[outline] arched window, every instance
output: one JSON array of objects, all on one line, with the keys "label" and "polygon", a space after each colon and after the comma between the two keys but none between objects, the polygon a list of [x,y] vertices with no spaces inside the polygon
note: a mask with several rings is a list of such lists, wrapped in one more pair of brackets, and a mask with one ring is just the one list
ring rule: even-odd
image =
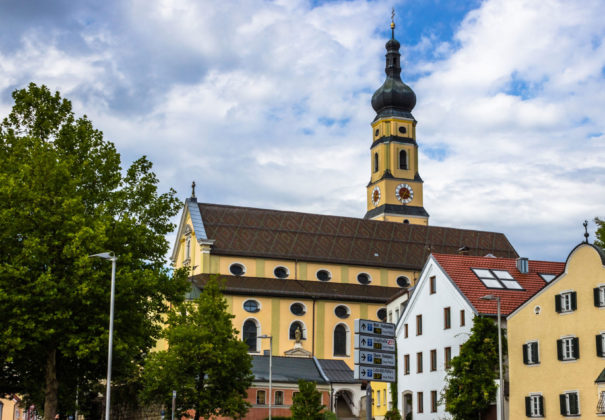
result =
[{"label": "arched window", "polygon": [[248,346],[248,352],[258,352],[258,348],[257,346],[258,342],[257,337],[257,323],[253,320],[249,319],[244,322],[243,329],[243,340]]},{"label": "arched window", "polygon": [[379,162],[378,153],[375,153],[374,156],[374,172],[378,172],[379,168]]},{"label": "arched window", "polygon": [[347,351],[347,346],[348,332],[346,327],[343,324],[339,324],[335,327],[333,336],[334,346],[334,356],[348,356]]},{"label": "arched window", "polygon": [[299,321],[295,321],[290,325],[289,334],[289,339],[294,340],[296,339],[296,330],[300,328],[301,334],[301,339],[306,339],[306,334],[305,327],[303,323]]},{"label": "arched window", "polygon": [[407,152],[404,150],[400,150],[399,155],[399,169],[403,170],[407,170],[408,168],[407,156]]}]

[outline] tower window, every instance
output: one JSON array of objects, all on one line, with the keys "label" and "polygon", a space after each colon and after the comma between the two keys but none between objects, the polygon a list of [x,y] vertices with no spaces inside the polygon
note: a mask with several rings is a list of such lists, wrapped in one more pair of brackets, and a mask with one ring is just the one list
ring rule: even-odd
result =
[{"label": "tower window", "polygon": [[378,153],[375,153],[374,156],[374,172],[378,172],[379,168],[379,160]]},{"label": "tower window", "polygon": [[380,130],[378,129],[377,130],[376,128],[375,133],[376,138],[379,134]]},{"label": "tower window", "polygon": [[402,134],[406,134],[407,132],[407,130],[405,126],[400,126],[399,128],[399,132]]},{"label": "tower window", "polygon": [[399,155],[399,169],[403,170],[407,170],[408,168],[407,156],[407,152],[404,150],[400,150]]}]

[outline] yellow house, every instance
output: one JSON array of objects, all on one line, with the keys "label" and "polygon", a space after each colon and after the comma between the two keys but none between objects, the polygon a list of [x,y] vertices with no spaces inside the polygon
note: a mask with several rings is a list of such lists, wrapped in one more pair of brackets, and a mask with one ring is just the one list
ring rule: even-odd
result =
[{"label": "yellow house", "polygon": [[594,245],[583,243],[572,250],[567,259],[564,272],[556,278],[508,317],[508,347],[510,386],[510,419],[520,419],[530,417],[553,419],[576,417],[593,419],[605,415],[605,252]]}]

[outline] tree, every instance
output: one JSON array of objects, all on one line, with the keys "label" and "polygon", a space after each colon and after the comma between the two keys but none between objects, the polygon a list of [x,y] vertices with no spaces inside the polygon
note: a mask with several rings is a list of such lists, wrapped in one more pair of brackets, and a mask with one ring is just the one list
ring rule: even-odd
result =
[{"label": "tree", "polygon": [[[475,317],[470,338],[461,346],[460,355],[451,359],[451,368],[447,374],[444,395],[446,410],[453,415],[454,420],[465,420],[474,419],[496,399],[497,387],[495,380],[499,377],[498,366],[498,328],[491,319],[482,317]],[[503,336],[503,352],[506,348],[506,342]]]},{"label": "tree", "polygon": [[321,404],[321,393],[316,389],[316,385],[314,382],[299,380],[298,385],[300,392],[295,395],[291,406],[292,418],[294,420],[322,420],[324,417],[322,411],[326,407]]},{"label": "tree", "polygon": [[158,180],[152,170],[152,164],[143,156],[123,172],[120,157],[112,143],[104,140],[102,135],[85,116],[76,119],[69,101],[34,83],[13,93],[14,107],[0,125],[0,325],[0,393],[20,393],[29,402],[43,408],[45,419],[54,419],[57,409],[64,413],[73,410],[77,389],[80,402],[98,394],[101,379],[106,376],[111,263],[87,257],[95,253],[112,251],[118,256],[116,282],[113,360],[113,376],[116,384],[136,373],[144,356],[154,344],[161,330],[160,322],[170,303],[182,301],[186,287],[185,273],[178,271],[173,274],[164,266],[168,245],[164,236],[175,228],[169,219],[181,209],[174,190],[160,195],[157,190]]},{"label": "tree", "polygon": [[600,218],[595,218],[595,223],[597,224],[598,228],[596,232],[596,238],[594,242],[594,244],[598,246],[603,249],[605,248],[605,220],[599,219]]},{"label": "tree", "polygon": [[144,366],[142,400],[150,402],[159,401],[170,407],[172,390],[176,390],[179,410],[179,415],[186,415],[190,410],[194,410],[194,418],[217,416],[227,416],[237,418],[245,415],[250,405],[244,400],[253,378],[251,371],[252,364],[247,345],[238,338],[238,332],[233,328],[232,321],[233,316],[227,312],[227,304],[224,298],[217,278],[213,277],[209,280],[199,298],[192,302],[185,302],[170,311],[163,335],[167,339],[168,349],[151,354]]}]

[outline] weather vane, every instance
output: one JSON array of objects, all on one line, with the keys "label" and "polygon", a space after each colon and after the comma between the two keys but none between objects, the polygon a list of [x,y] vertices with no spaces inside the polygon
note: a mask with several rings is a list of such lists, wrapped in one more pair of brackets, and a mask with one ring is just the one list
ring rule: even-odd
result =
[{"label": "weather vane", "polygon": [[395,24],[394,22],[395,12],[394,8],[392,8],[391,19],[391,24],[390,24],[392,32],[392,39],[394,39],[394,34]]},{"label": "weather vane", "polygon": [[195,189],[196,185],[195,181],[193,181],[191,187],[192,185],[192,193],[191,198],[195,198],[196,197],[195,194]]},{"label": "weather vane", "polygon": [[586,219],[583,224],[583,225],[585,229],[584,238],[585,236],[585,243],[588,243],[588,240],[589,234],[587,230],[588,223]]}]

